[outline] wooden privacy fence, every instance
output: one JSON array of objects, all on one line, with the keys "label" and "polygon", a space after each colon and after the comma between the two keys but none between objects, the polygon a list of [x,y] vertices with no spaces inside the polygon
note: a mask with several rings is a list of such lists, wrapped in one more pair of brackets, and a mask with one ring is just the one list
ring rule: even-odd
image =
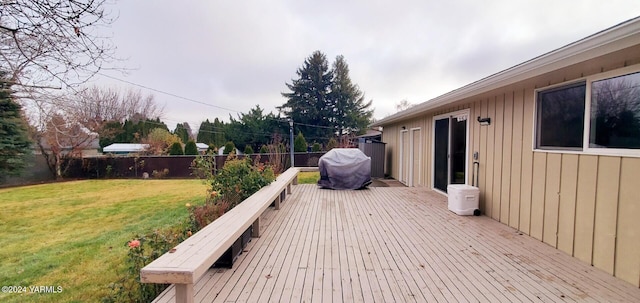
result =
[{"label": "wooden privacy fence", "polygon": [[290,168],[277,177],[275,181],[264,187],[235,207],[181,243],[169,252],[163,255],[142,269],[140,278],[142,283],[174,284],[176,303],[194,302],[194,285],[208,270],[231,246],[247,229],[252,228],[252,237],[260,237],[260,216],[271,204],[275,202],[275,209],[280,209],[280,204],[286,196],[285,191],[291,195],[293,185],[297,184],[298,168]]},{"label": "wooden privacy fence", "polygon": [[[192,178],[190,166],[196,156],[102,156],[100,157],[94,157],[73,159],[67,174],[65,177],[70,178],[88,178],[92,179],[109,178],[141,178],[145,172],[152,177],[154,171],[166,178]],[[295,167],[317,167],[318,160],[325,152],[309,153],[294,153]],[[253,159],[259,158],[261,163],[265,163],[269,162],[271,158],[271,154],[253,154],[249,156]],[[227,155],[214,155],[217,169],[223,168]],[[281,156],[284,161],[284,168],[289,167],[290,158],[288,154]],[[245,158],[242,154],[239,158]]]}]

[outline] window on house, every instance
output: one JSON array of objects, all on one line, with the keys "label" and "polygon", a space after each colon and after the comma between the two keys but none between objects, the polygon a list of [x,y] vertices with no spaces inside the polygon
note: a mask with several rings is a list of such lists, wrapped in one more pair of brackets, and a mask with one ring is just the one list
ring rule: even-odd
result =
[{"label": "window on house", "polygon": [[583,145],[585,102],[586,85],[585,81],[564,86],[541,91],[538,92],[536,108],[537,117],[536,130],[536,147],[540,149],[555,149],[582,150]]},{"label": "window on house", "polygon": [[631,149],[640,149],[640,73],[635,73],[596,81],[591,83],[591,99],[589,145],[590,148],[608,148]]}]

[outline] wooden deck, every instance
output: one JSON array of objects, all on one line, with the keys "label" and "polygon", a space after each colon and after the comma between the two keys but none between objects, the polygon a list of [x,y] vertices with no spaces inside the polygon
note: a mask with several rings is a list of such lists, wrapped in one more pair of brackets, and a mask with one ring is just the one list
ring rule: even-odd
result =
[{"label": "wooden deck", "polygon": [[[420,188],[377,187],[359,191],[342,191],[322,190],[313,185],[298,185],[279,211],[267,210],[262,219],[263,233],[261,238],[253,239],[232,269],[211,269],[195,286],[196,302],[540,302],[640,302],[640,289],[629,284],[487,217],[461,217],[447,210],[445,196]],[[169,288],[157,301],[173,303],[173,288]]]}]

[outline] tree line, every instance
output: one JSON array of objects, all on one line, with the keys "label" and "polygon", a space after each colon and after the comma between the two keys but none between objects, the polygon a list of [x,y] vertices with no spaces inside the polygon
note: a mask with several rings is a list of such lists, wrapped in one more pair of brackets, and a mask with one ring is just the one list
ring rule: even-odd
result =
[{"label": "tree line", "polygon": [[[162,121],[163,108],[158,106],[153,95],[133,89],[121,91],[107,88],[83,86],[103,68],[123,70],[116,65],[121,61],[114,56],[116,47],[108,37],[97,34],[96,28],[108,26],[117,20],[108,13],[106,0],[88,1],[56,2],[37,0],[27,0],[0,4],[0,38],[2,42],[0,64],[0,177],[20,173],[27,164],[29,155],[35,152],[45,157],[52,173],[58,177],[64,175],[66,159],[83,156],[88,147],[102,148],[112,143],[148,143],[152,153],[167,154],[178,144],[185,148],[188,143],[202,142],[217,148],[232,142],[239,148],[258,151],[268,144],[279,142],[289,147],[289,119],[293,120],[295,135],[307,140],[303,143],[319,146],[336,145],[342,136],[363,133],[372,118],[371,101],[365,101],[364,94],[350,79],[348,66],[343,56],[337,56],[330,66],[325,54],[315,50],[303,63],[290,83],[285,83],[287,91],[280,93],[286,100],[274,113],[267,113],[258,105],[248,111],[229,118],[226,122],[216,117],[201,123],[196,131],[187,123],[180,123],[171,131]],[[296,149],[302,150],[304,144],[300,141]]]}]

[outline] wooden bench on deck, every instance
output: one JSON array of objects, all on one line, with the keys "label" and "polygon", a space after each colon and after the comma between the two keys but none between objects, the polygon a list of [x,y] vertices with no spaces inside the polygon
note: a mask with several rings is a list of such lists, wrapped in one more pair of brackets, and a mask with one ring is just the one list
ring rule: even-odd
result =
[{"label": "wooden bench on deck", "polygon": [[271,204],[275,202],[275,209],[279,209],[285,189],[289,195],[292,190],[292,184],[297,185],[297,177],[299,170],[295,168],[290,168],[280,175],[270,184],[264,187],[229,211],[175,247],[173,252],[166,253],[145,267],[141,271],[141,282],[146,283],[174,284],[176,302],[183,303],[194,301],[194,285],[249,227],[253,226],[252,237],[260,237],[260,216]]}]

